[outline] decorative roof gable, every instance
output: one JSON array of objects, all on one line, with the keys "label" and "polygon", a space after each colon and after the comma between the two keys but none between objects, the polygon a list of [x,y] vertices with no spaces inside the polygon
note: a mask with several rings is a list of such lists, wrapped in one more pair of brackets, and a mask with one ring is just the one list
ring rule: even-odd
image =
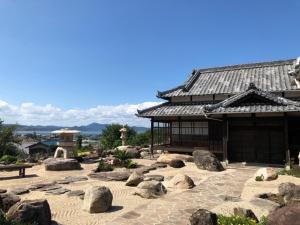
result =
[{"label": "decorative roof gable", "polygon": [[235,107],[251,105],[265,105],[286,106],[290,106],[288,105],[296,106],[300,106],[299,102],[293,101],[277,95],[262,90],[257,88],[254,83],[250,83],[248,88],[245,92],[237,94],[216,104],[214,104],[204,107],[208,111],[212,111],[218,108],[222,108]]}]

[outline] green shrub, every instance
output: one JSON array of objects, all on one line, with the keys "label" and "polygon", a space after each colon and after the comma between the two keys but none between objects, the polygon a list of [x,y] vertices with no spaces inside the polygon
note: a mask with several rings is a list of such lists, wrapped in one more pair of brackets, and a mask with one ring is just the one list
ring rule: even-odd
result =
[{"label": "green shrub", "polygon": [[111,171],[113,170],[113,166],[112,165],[107,163],[102,160],[101,160],[98,165],[97,170],[96,168],[96,172],[102,172]]},{"label": "green shrub", "polygon": [[131,158],[131,155],[125,151],[117,150],[115,150],[113,154],[114,157],[119,159],[123,162]]},{"label": "green shrub", "polygon": [[127,163],[126,168],[130,169],[137,168],[138,164],[132,161],[133,160],[128,160]]},{"label": "green shrub", "polygon": [[260,222],[257,223],[256,221],[250,218],[235,216],[228,216],[218,215],[218,225],[254,225],[258,224],[261,225],[266,225],[267,221],[265,217],[262,217],[260,221]]},{"label": "green shrub", "polygon": [[17,161],[17,157],[9,155],[4,155],[0,158],[0,162],[5,164],[9,164],[16,163]]},{"label": "green shrub", "polygon": [[256,176],[255,180],[258,181],[263,181],[264,178],[262,174],[261,176]]},{"label": "green shrub", "polygon": [[286,170],[284,169],[279,171],[278,174],[279,175],[287,175],[296,177],[300,178],[300,169],[298,168],[293,168],[290,170]]}]

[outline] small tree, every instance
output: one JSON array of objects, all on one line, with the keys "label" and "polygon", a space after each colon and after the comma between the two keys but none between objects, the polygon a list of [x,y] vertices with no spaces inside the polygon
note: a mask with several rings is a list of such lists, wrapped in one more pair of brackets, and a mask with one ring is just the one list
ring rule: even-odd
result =
[{"label": "small tree", "polygon": [[80,150],[81,148],[82,150],[82,142],[83,138],[82,135],[78,135],[77,137],[76,144],[76,148]]},{"label": "small tree", "polygon": [[132,139],[131,139],[129,144],[135,146],[148,146],[150,145],[151,135],[151,131],[149,130],[144,131],[146,132],[136,134]]},{"label": "small tree", "polygon": [[4,155],[16,155],[19,153],[18,149],[17,144],[20,144],[21,141],[14,135],[15,129],[16,131],[16,127],[15,125],[9,126],[5,126],[3,125],[3,121],[0,120],[0,157],[2,157]]},{"label": "small tree", "polygon": [[[112,149],[117,147],[121,145],[120,132],[120,130],[123,126],[119,124],[113,124],[106,126],[104,130],[103,128],[102,134],[100,140],[100,145],[102,150]],[[136,131],[132,128],[131,128],[126,125],[127,133],[127,139],[129,144],[130,142],[136,134]]]}]

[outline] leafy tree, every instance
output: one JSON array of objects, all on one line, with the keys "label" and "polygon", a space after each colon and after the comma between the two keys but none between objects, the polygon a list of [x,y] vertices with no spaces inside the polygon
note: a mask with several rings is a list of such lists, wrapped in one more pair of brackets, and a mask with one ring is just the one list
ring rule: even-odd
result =
[{"label": "leafy tree", "polygon": [[76,144],[76,148],[78,149],[82,149],[82,142],[83,138],[82,135],[78,135],[77,137]]},{"label": "leafy tree", "polygon": [[151,135],[151,131],[149,130],[144,131],[146,132],[136,134],[132,139],[131,139],[129,144],[135,146],[148,146],[150,145]]},{"label": "leafy tree", "polygon": [[20,144],[20,140],[14,135],[15,129],[16,131],[16,127],[15,125],[9,126],[5,126],[3,125],[3,121],[0,120],[0,157],[2,157],[4,155],[16,155],[19,153],[18,150],[17,144]]},{"label": "leafy tree", "polygon": [[[120,130],[123,126],[119,124],[112,124],[107,126],[105,127],[107,128],[103,129],[100,141],[100,145],[103,150],[112,149],[117,147],[121,145],[121,141],[120,137],[121,135]],[[136,131],[132,128],[126,125],[127,133],[127,144],[128,142],[129,144],[136,134]]]}]

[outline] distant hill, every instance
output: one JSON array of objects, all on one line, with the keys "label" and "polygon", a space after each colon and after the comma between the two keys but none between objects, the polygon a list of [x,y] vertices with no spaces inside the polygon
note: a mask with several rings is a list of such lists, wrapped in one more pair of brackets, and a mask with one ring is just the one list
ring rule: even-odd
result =
[{"label": "distant hill", "polygon": [[[78,130],[84,132],[97,132],[101,133],[101,131],[109,124],[92,123],[91,124],[83,126],[64,127],[58,126],[50,126],[52,125],[47,126],[43,126],[39,125],[35,126],[29,125],[31,126],[25,125],[17,125],[17,131],[27,131],[38,132],[40,131],[45,132],[49,132],[60,129],[66,128]],[[132,128],[136,130],[138,133],[146,131],[149,128],[143,127],[132,126]]]}]

